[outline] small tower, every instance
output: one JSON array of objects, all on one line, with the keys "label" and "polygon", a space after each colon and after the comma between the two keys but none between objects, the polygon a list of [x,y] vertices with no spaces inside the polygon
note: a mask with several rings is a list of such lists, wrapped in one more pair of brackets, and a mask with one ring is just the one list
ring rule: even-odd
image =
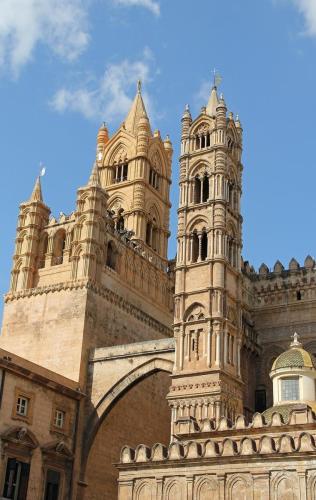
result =
[{"label": "small tower", "polygon": [[98,163],[102,188],[106,188],[109,195],[108,205],[113,215],[118,230],[127,229],[134,232],[134,239],[146,247],[146,251],[152,254],[153,260],[160,260],[163,265],[167,265],[167,243],[169,235],[169,213],[170,209],[169,192],[171,181],[172,145],[170,139],[162,140],[159,131],[152,132],[141,91],[141,83],[138,82],[136,94],[127,117],[121,126],[108,142],[102,142],[102,152],[98,158],[103,158]]},{"label": "small tower", "polygon": [[104,252],[105,246],[107,214],[107,200],[108,196],[105,190],[101,187],[97,163],[95,161],[87,186],[78,189],[77,196],[77,209],[75,213],[74,235],[74,239],[72,243],[72,279],[77,279],[88,278],[96,282],[102,276],[102,267],[105,261]]},{"label": "small tower", "polygon": [[202,108],[200,115],[193,122],[187,105],[182,120],[181,152],[180,163],[180,197],[178,213],[178,243],[176,275],[174,332],[176,342],[176,357],[171,390],[168,397],[172,409],[173,433],[180,433],[176,422],[182,418],[194,418],[198,420],[205,418],[218,419],[222,416],[232,418],[243,411],[242,386],[240,367],[240,354],[242,333],[241,322],[241,225],[240,204],[242,167],[241,162],[241,137],[234,119],[226,117],[227,108],[223,96],[218,98],[217,89],[213,86],[207,106]]},{"label": "small tower", "polygon": [[19,214],[15,250],[13,260],[13,268],[11,274],[11,281],[9,293],[25,289],[32,288],[35,284],[35,279],[36,271],[40,264],[39,260],[43,252],[41,246],[45,244],[40,238],[43,227],[48,223],[50,213],[50,209],[44,204],[42,194],[40,176],[36,180],[33,191],[28,201],[21,204],[19,210]]}]

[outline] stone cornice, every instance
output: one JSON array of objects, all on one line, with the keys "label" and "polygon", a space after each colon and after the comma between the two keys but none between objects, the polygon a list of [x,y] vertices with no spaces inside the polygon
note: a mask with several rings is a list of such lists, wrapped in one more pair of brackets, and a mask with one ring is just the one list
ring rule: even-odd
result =
[{"label": "stone cornice", "polygon": [[16,292],[6,294],[4,299],[6,303],[12,301],[25,298],[29,298],[38,295],[40,295],[68,290],[84,289],[92,291],[100,296],[104,297],[108,302],[112,303],[121,309],[160,333],[168,337],[173,337],[173,332],[171,327],[169,328],[120,296],[118,294],[104,286],[96,283],[90,280],[82,280],[70,281],[36,288],[23,290]]}]

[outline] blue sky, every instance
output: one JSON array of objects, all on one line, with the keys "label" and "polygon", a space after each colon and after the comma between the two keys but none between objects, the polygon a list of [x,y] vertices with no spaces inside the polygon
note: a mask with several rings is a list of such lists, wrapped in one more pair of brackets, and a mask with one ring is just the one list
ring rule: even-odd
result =
[{"label": "blue sky", "polygon": [[221,88],[230,110],[239,113],[244,130],[243,237],[243,256],[257,267],[264,261],[270,268],[278,258],[286,266],[293,255],[302,264],[307,253],[316,254],[315,144],[316,78],[316,0],[198,0],[22,0],[0,0],[0,134],[2,179],[0,249],[1,268],[0,289],[3,294],[8,288],[19,203],[29,197],[41,160],[48,170],[43,180],[44,197],[53,214],[70,213],[74,208],[77,187],[86,183],[95,154],[95,139],[99,124],[105,119],[112,133],[124,118],[135,92],[136,80],[141,77],[153,128],[159,128],[163,136],[170,134],[174,147],[170,257],[175,255],[175,242],[180,121],[185,104],[190,103],[193,116],[205,104],[211,83],[212,68],[217,67],[223,78]]}]

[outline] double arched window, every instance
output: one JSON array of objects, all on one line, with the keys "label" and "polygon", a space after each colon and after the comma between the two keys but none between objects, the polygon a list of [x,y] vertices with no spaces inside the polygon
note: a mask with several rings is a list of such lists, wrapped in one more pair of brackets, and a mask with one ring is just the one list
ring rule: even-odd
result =
[{"label": "double arched window", "polygon": [[203,261],[207,259],[208,249],[208,238],[207,233],[205,229],[200,232],[194,231],[190,236],[190,262],[198,262]]},{"label": "double arched window", "polygon": [[206,173],[203,175],[197,175],[194,180],[194,203],[202,203],[208,201],[209,197],[209,178],[207,174]]},{"label": "double arched window", "polygon": [[64,251],[66,243],[66,231],[62,229],[56,232],[53,242],[53,248],[52,265],[58,265],[63,263]]},{"label": "double arched window", "polygon": [[128,163],[126,162],[122,163],[121,163],[115,166],[115,172],[114,179],[115,183],[117,183],[125,181],[128,179]]}]

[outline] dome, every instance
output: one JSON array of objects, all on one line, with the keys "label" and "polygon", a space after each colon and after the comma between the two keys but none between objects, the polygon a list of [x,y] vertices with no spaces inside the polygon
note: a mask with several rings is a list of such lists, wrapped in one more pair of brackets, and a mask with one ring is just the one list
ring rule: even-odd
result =
[{"label": "dome", "polygon": [[280,369],[289,368],[301,368],[316,369],[316,361],[314,357],[301,346],[297,339],[297,334],[294,334],[294,340],[291,344],[291,348],[279,355],[274,362],[272,367],[272,371]]}]

